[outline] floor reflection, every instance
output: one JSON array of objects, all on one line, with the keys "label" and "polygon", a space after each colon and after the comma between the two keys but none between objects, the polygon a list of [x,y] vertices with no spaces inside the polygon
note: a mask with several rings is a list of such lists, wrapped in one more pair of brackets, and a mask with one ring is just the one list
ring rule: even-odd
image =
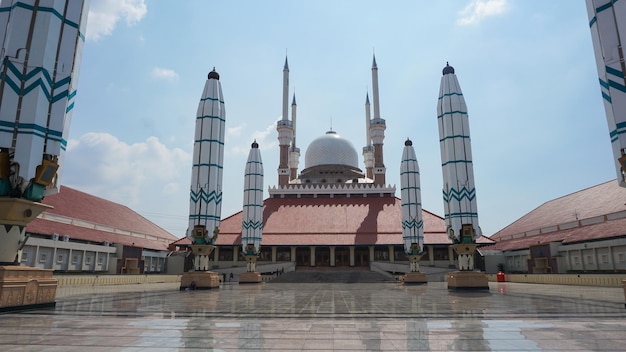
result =
[{"label": "floor reflection", "polygon": [[206,291],[181,291],[168,285],[113,289],[67,291],[59,297],[56,308],[3,314],[0,320],[0,351],[10,350],[117,351],[141,348],[148,350],[317,350],[482,350],[522,350],[529,351],[552,350],[623,350],[623,332],[626,328],[626,311],[623,307],[623,292],[619,289],[585,289],[575,295],[547,285],[509,284],[494,284],[489,292],[463,292],[449,291],[444,283],[430,283],[416,288],[393,284],[264,284],[251,286],[226,285],[219,289]]}]

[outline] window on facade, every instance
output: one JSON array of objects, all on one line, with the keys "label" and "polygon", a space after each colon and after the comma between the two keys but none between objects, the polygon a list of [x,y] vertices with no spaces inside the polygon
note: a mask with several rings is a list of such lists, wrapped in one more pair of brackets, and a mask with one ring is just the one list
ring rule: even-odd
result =
[{"label": "window on facade", "polygon": [[28,252],[24,251],[22,252],[21,261],[24,262],[28,261]]},{"label": "window on facade", "polygon": [[594,261],[592,256],[591,255],[587,255],[586,257],[588,265],[589,264],[594,264]]},{"label": "window on facade", "polygon": [[374,253],[374,260],[379,261],[389,261],[389,252],[387,247],[386,246],[382,247],[378,246],[375,246]]},{"label": "window on facade", "polygon": [[103,257],[99,257],[97,263],[98,264],[100,265],[103,264],[103,259],[104,259]]},{"label": "window on facade", "polygon": [[291,249],[287,247],[278,247],[277,250],[277,261],[291,261]]},{"label": "window on facade", "polygon": [[44,261],[45,263],[47,259],[47,255],[45,254],[41,254],[40,257],[40,262],[44,263]]},{"label": "window on facade", "polygon": [[232,248],[224,247],[219,247],[219,260],[222,261],[228,261],[228,260],[232,261],[233,259],[233,250]]},{"label": "window on facade", "polygon": [[618,256],[618,260],[620,263],[624,263],[625,261],[625,257],[624,253],[619,253]]},{"label": "window on facade", "polygon": [[57,258],[57,263],[63,263],[64,258],[63,255],[58,255]]},{"label": "window on facade", "polygon": [[606,264],[609,263],[609,259],[607,254],[602,254],[601,259],[602,257],[602,263]]},{"label": "window on facade", "polygon": [[78,262],[78,256],[72,256],[72,262],[70,263],[74,264],[77,264]]},{"label": "window on facade", "polygon": [[261,247],[261,250],[259,254],[259,261],[271,261],[271,251],[272,253],[271,247]]},{"label": "window on facade", "polygon": [[85,264],[90,265],[92,261],[92,258],[91,257],[87,257],[85,260]]},{"label": "window on facade", "polygon": [[447,246],[435,246],[433,253],[435,261],[436,260],[449,260],[449,252]]},{"label": "window on facade", "polygon": [[575,265],[579,265],[580,263],[580,258],[578,256],[574,256],[573,259]]},{"label": "window on facade", "polygon": [[394,257],[395,261],[408,261],[408,257],[405,252],[404,247],[405,246],[394,246],[394,252],[395,250]]}]

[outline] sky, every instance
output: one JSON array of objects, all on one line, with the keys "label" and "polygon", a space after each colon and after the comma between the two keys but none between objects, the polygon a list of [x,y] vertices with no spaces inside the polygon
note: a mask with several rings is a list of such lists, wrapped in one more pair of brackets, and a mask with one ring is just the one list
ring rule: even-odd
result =
[{"label": "sky", "polygon": [[545,202],[616,178],[605,113],[602,102],[584,0],[523,0],[389,1],[345,0],[222,1],[92,0],[75,104],[61,184],[128,206],[179,238],[184,236],[188,225],[191,161],[196,112],[208,73],[214,66],[219,73],[225,99],[226,127],[222,219],[242,210],[244,169],[251,143],[256,139],[262,152],[265,188],[277,185],[278,147],[276,124],[282,113],[282,69],[287,54],[290,68],[290,98],[295,91],[297,102],[297,145],[301,148],[300,171],[304,168],[304,155],[308,144],[331,128],[354,144],[364,170],[361,151],[365,143],[365,95],[372,92],[371,75],[372,56],[375,52],[378,67],[381,117],[385,119],[384,162],[387,169],[387,183],[396,186],[396,196],[400,197],[400,162],[405,139],[412,139],[421,171],[422,208],[443,217],[442,176],[436,109],[442,70],[447,61],[454,67],[468,108],[480,227],[484,235],[492,235]]}]

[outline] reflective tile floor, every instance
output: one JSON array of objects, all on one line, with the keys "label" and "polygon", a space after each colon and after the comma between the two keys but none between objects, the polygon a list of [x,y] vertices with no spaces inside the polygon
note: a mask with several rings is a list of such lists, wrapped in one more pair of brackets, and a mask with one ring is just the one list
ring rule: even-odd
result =
[{"label": "reflective tile floor", "polygon": [[0,314],[0,351],[258,351],[380,351],[626,351],[626,313],[623,290],[619,288],[607,288],[506,283],[490,283],[490,290],[481,292],[457,292],[448,290],[446,284],[436,282],[421,286],[404,286],[393,283],[373,284],[273,284],[245,285],[227,284],[216,290],[179,292],[177,285],[165,284],[95,287],[59,288],[56,308]]}]

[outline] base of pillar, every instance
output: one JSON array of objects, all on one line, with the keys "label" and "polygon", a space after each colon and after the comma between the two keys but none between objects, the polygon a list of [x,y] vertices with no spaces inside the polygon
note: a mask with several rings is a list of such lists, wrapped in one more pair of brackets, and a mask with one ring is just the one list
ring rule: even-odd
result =
[{"label": "base of pillar", "polygon": [[262,281],[262,277],[260,273],[256,272],[246,272],[239,275],[239,283],[242,284],[252,284],[261,283]]},{"label": "base of pillar", "polygon": [[407,273],[406,273],[403,280],[404,284],[423,284],[427,283],[427,278],[425,274],[420,272],[409,272]]},{"label": "base of pillar", "polygon": [[55,307],[55,303],[57,285],[57,281],[53,276],[53,270],[22,266],[0,266],[0,311],[30,309],[44,307]]},{"label": "base of pillar", "polygon": [[448,273],[447,277],[448,289],[461,290],[489,290],[488,280],[486,276],[483,272],[477,271],[456,271]]},{"label": "base of pillar", "polygon": [[181,281],[180,290],[190,289],[194,289],[201,290],[206,289],[219,288],[220,279],[220,275],[218,273],[207,271],[195,271],[193,272],[187,272],[183,273],[181,277]]}]

